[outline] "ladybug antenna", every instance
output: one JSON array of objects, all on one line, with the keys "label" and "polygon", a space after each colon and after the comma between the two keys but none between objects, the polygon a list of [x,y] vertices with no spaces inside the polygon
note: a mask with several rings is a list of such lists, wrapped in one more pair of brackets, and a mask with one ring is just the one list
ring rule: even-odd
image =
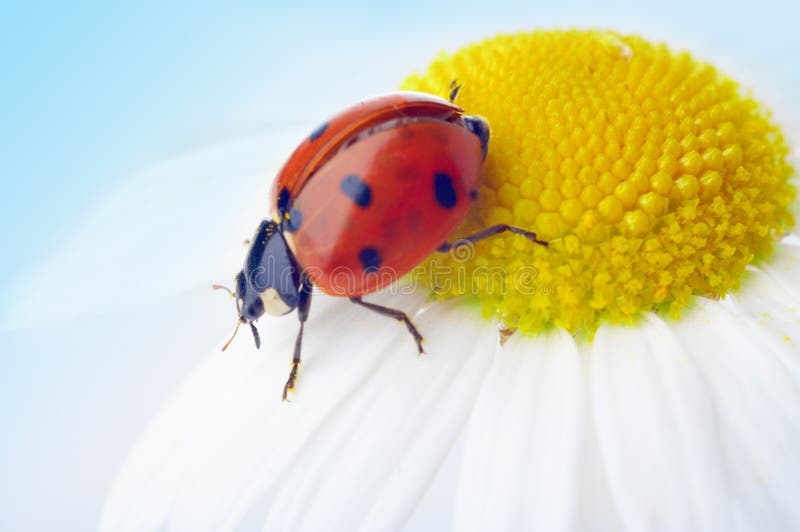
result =
[{"label": "ladybug antenna", "polygon": [[245,321],[244,318],[241,318],[237,320],[236,326],[233,333],[226,343],[223,346],[221,350],[225,351],[231,343],[237,334],[239,329],[240,325]]},{"label": "ladybug antenna", "polygon": [[236,294],[228,288],[222,285],[214,284],[211,289],[217,290],[221,289],[227,291],[230,296],[235,298],[235,301],[238,315],[240,316],[240,319],[242,319],[242,312],[239,299],[236,299]]},{"label": "ladybug antenna", "polygon": [[217,290],[221,289],[227,291],[231,297],[234,297],[234,293],[228,288],[222,285],[214,284],[213,286],[212,284],[212,289]]},{"label": "ladybug antenna", "polygon": [[[220,350],[225,351],[234,339],[238,332],[240,325],[246,321],[243,316],[239,302],[237,298],[236,303],[237,312],[239,317],[237,321],[234,331],[229,339]],[[232,297],[236,298],[235,293],[225,286],[214,284],[211,289],[217,290],[221,289],[226,291]],[[258,349],[260,346],[260,339],[257,331],[251,321],[250,325],[256,340],[256,345]]]},{"label": "ladybug antenna", "polygon": [[[256,327],[253,322],[250,322],[249,324],[252,332],[257,349],[260,349],[261,342],[260,340],[260,336]],[[238,324],[237,327],[238,329]]]}]

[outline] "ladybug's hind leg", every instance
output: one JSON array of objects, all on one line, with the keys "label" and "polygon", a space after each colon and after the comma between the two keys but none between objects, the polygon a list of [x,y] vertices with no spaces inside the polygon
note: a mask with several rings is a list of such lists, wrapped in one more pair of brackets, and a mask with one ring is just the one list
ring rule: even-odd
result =
[{"label": "ladybug's hind leg", "polygon": [[414,339],[420,354],[424,352],[422,345],[423,338],[422,336],[405,313],[399,310],[363,301],[360,297],[351,297],[350,300],[355,303],[379,314],[393,318],[404,323]]},{"label": "ladybug's hind leg", "polygon": [[506,232],[510,232],[524,236],[531,241],[542,246],[548,247],[548,242],[540,240],[534,232],[529,231],[516,227],[505,224],[497,224],[472,235],[459,239],[453,242],[445,242],[437,248],[437,252],[447,252],[451,250],[465,245],[472,244],[498,234]]},{"label": "ladybug's hind leg", "polygon": [[301,284],[299,293],[298,316],[300,323],[300,328],[297,335],[290,373],[284,388],[282,397],[283,401],[287,401],[289,391],[294,389],[301,362],[301,349],[304,326],[309,314],[311,300],[312,288],[311,283],[304,275],[301,280]]}]

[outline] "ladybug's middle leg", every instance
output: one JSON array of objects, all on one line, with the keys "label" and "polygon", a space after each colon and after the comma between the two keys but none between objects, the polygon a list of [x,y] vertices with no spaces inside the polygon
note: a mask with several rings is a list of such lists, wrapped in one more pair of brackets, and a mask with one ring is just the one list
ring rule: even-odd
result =
[{"label": "ladybug's middle leg", "polygon": [[424,353],[422,345],[423,338],[406,314],[399,310],[363,301],[360,297],[351,297],[350,300],[355,303],[379,314],[393,318],[404,323],[415,341],[420,354]]},{"label": "ladybug's middle leg", "polygon": [[445,242],[437,248],[437,252],[447,252],[454,248],[469,244],[475,243],[495,235],[506,232],[510,232],[524,236],[534,243],[547,247],[549,243],[538,239],[536,233],[505,224],[497,224],[472,235],[458,239],[454,242]]},{"label": "ladybug's middle leg", "polygon": [[301,361],[301,349],[304,326],[309,314],[312,290],[312,284],[304,275],[301,280],[301,284],[299,293],[298,316],[300,323],[300,328],[296,340],[292,364],[289,376],[283,390],[282,400],[286,401],[288,396],[288,392],[294,389]]}]

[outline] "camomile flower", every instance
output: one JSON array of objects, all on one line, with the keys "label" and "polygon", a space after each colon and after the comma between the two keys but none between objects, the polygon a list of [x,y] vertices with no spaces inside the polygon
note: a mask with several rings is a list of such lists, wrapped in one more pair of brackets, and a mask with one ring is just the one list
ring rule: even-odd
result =
[{"label": "camomile flower", "polygon": [[786,143],[763,108],[714,67],[641,38],[596,31],[545,31],[495,37],[436,59],[424,73],[407,78],[402,87],[448,96],[453,79],[462,86],[456,103],[491,122],[492,138],[479,200],[458,234],[500,222],[532,229],[551,244],[545,249],[514,235],[501,235],[458,253],[432,256],[405,283],[422,283],[413,292],[400,285],[368,299],[407,311],[425,337],[426,354],[418,356],[405,327],[337,298],[316,296],[305,331],[304,362],[297,387],[287,404],[280,400],[297,328],[296,317],[260,321],[262,350],[240,336],[224,354],[214,348],[161,410],[125,462],[107,499],[101,530],[795,530],[800,528],[800,458],[799,258],[790,206],[795,196]]}]

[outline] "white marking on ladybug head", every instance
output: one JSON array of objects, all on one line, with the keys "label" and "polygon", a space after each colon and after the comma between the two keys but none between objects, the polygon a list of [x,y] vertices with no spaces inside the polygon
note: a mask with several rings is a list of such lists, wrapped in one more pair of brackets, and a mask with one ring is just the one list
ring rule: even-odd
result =
[{"label": "white marking on ladybug head", "polygon": [[261,301],[262,301],[265,312],[273,316],[282,316],[290,312],[292,308],[284,302],[277,290],[274,288],[269,288],[259,294]]}]

